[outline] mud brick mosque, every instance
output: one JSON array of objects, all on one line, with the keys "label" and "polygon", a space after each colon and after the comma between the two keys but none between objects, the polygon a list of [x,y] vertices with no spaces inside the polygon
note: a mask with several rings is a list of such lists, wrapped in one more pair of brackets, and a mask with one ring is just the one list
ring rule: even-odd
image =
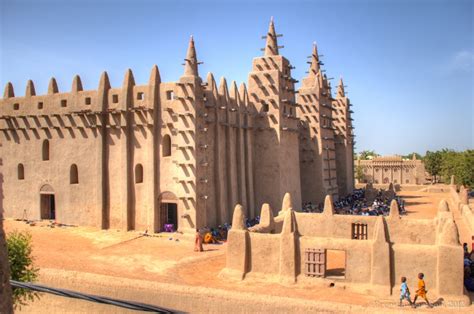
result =
[{"label": "mud brick mosque", "polygon": [[122,87],[111,87],[106,71],[102,74],[97,90],[84,90],[79,76],[74,76],[71,92],[60,92],[55,79],[50,80],[47,95],[36,95],[34,83],[28,80],[24,97],[16,97],[11,83],[7,84],[0,105],[0,132],[5,218],[52,219],[65,224],[94,226],[109,229],[162,231],[165,224],[171,224],[180,231],[189,232],[198,227],[219,225],[231,221],[234,206],[238,203],[245,209],[245,217],[255,217],[263,203],[268,203],[272,211],[277,210],[285,193],[291,193],[295,209],[305,202],[320,203],[328,193],[334,198],[351,192],[354,184],[353,135],[350,102],[345,93],[342,78],[333,96],[329,80],[323,72],[316,45],[312,48],[307,76],[303,78],[300,90],[295,90],[296,80],[291,76],[292,64],[280,53],[273,21],[269,25],[263,56],[254,58],[247,84],[238,85],[223,78],[217,83],[210,72],[203,81],[199,73],[194,40],[190,39],[182,75],[177,82],[161,82],[158,66],[152,67],[148,85],[136,85],[132,71],[127,69]]}]

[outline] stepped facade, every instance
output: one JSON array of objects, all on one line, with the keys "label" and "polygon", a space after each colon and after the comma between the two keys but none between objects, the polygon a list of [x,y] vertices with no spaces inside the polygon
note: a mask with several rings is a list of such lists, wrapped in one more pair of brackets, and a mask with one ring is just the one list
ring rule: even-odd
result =
[{"label": "stepped facade", "polygon": [[247,85],[228,84],[224,77],[218,84],[211,73],[204,80],[200,77],[194,39],[190,40],[184,64],[184,74],[175,82],[162,82],[157,66],[152,67],[148,85],[136,85],[132,70],[127,70],[122,87],[111,87],[106,71],[101,75],[98,90],[83,90],[81,79],[74,76],[71,92],[59,92],[56,80],[52,78],[46,95],[36,95],[33,81],[28,81],[24,97],[16,97],[11,83],[7,84],[0,105],[0,135],[2,144],[4,209],[6,217],[32,219],[53,219],[64,224],[97,226],[105,229],[146,230],[158,232],[170,226],[186,232],[202,227],[230,223],[233,207],[238,203],[244,205],[246,217],[256,217],[256,210],[266,201],[275,210],[286,191],[293,195],[293,208],[300,208],[303,202],[321,203],[327,193],[336,198],[352,191],[354,183],[353,172],[353,139],[350,104],[341,79],[336,95],[332,97],[330,84],[320,67],[321,63],[315,45],[310,58],[310,69],[299,90],[295,90],[296,80],[291,77],[293,66],[280,54],[273,20],[265,37],[264,56],[254,58]]}]

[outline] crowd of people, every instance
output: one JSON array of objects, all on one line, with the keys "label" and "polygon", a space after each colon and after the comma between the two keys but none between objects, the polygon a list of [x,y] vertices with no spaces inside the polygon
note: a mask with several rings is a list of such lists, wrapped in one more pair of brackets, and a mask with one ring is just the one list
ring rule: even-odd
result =
[{"label": "crowd of people", "polygon": [[[334,202],[334,209],[337,214],[358,215],[372,216],[385,215],[383,216],[389,215],[390,209],[390,204],[393,198],[397,201],[399,208],[401,214],[406,214],[405,203],[403,199],[397,196],[389,198],[384,195],[383,191],[379,191],[373,202],[369,202],[366,198],[364,189],[357,189],[351,194],[341,198]],[[323,211],[323,204],[314,205],[310,202],[303,205],[303,212],[320,213]]]},{"label": "crowd of people", "polygon": [[467,243],[463,243],[464,253],[464,285],[468,291],[474,291],[474,249],[469,252],[469,249]]}]

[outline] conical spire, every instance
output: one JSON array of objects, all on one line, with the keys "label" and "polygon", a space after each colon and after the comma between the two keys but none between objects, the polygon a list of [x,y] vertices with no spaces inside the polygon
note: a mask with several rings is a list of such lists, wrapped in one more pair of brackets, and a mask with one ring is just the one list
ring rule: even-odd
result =
[{"label": "conical spire", "polygon": [[107,90],[111,88],[111,87],[108,75],[106,71],[104,71],[101,76],[100,78],[99,85],[99,90]]},{"label": "conical spire", "polygon": [[4,92],[3,98],[5,99],[8,98],[15,97],[14,95],[14,91],[13,86],[11,82],[8,82],[5,87]]},{"label": "conical spire", "polygon": [[323,214],[333,216],[335,213],[332,195],[328,194],[330,195],[326,195],[324,203]]},{"label": "conical spire", "polygon": [[78,91],[82,91],[83,89],[82,83],[80,78],[79,75],[75,75],[73,79],[72,87],[72,91],[73,93],[77,93]]},{"label": "conical spire", "polygon": [[58,93],[58,86],[56,81],[54,77],[53,76],[50,80],[48,88],[48,95],[49,95],[53,94]]},{"label": "conical spire", "polygon": [[233,217],[232,222],[232,229],[235,230],[245,230],[244,220],[245,218],[242,206],[239,204],[237,204],[234,209]]},{"label": "conical spire", "polygon": [[26,97],[35,96],[36,94],[34,84],[32,80],[28,80],[26,88],[25,95]]},{"label": "conical spire", "polygon": [[185,66],[184,75],[187,76],[198,76],[198,63],[197,58],[194,41],[193,36],[191,36],[190,39],[188,48],[185,61]]},{"label": "conical spire", "polygon": [[339,83],[337,89],[337,96],[341,97],[345,97],[345,92],[344,85],[342,77],[341,77],[339,81]]},{"label": "conical spire", "polygon": [[439,204],[438,208],[438,212],[449,212],[449,207],[447,201],[444,199],[442,199]]},{"label": "conical spire", "polygon": [[127,69],[125,75],[123,83],[123,88],[132,88],[135,84],[135,82],[132,70],[131,69]]},{"label": "conical spire", "polygon": [[158,65],[154,65],[152,68],[149,80],[149,85],[157,85],[161,83],[161,79],[158,67],[156,66]]},{"label": "conical spire", "polygon": [[400,213],[398,203],[394,198],[391,202],[390,207],[389,217],[392,218],[400,218]]},{"label": "conical spire", "polygon": [[311,56],[311,60],[310,64],[309,75],[307,76],[313,77],[311,76],[316,76],[320,70],[320,64],[319,59],[316,42],[313,43],[313,48]]},{"label": "conical spire", "polygon": [[266,44],[264,52],[264,56],[268,56],[279,55],[278,49],[277,36],[274,25],[273,17],[271,17],[271,18],[268,31],[266,38]]}]

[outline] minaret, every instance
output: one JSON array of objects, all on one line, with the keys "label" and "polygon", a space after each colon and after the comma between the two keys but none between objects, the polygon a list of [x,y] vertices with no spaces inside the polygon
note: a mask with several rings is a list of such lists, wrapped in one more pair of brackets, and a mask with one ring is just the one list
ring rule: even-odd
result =
[{"label": "minaret", "polygon": [[208,127],[205,120],[200,113],[205,112],[205,107],[202,81],[199,76],[197,55],[194,40],[191,35],[184,61],[184,73],[174,85],[174,97],[167,106],[169,111],[165,114],[173,116],[168,123],[171,132],[172,154],[172,167],[174,168],[177,196],[179,200],[178,207],[178,230],[193,232],[193,229],[204,227],[207,221],[207,207],[213,205],[208,202],[210,192],[208,186],[204,183],[210,175],[209,168],[211,164],[208,150],[199,149],[197,145],[203,145],[209,142]]},{"label": "minaret", "polygon": [[249,74],[248,85],[249,102],[253,103],[257,112],[255,122],[254,132],[255,140],[254,160],[255,168],[255,208],[260,208],[262,204],[268,202],[276,214],[279,209],[280,201],[285,193],[289,192],[294,196],[296,209],[301,207],[299,172],[296,176],[295,173],[299,169],[298,132],[298,121],[296,117],[296,107],[294,85],[296,81],[291,76],[292,67],[287,59],[279,54],[279,49],[284,48],[278,45],[277,38],[282,36],[276,33],[273,18],[272,18],[269,25],[267,34],[262,37],[265,41],[265,47],[261,50],[265,53],[260,57],[254,58],[252,64],[252,70]]},{"label": "minaret", "polygon": [[301,121],[299,142],[300,150],[300,171],[303,202],[310,202],[314,204],[321,203],[326,195],[331,195],[336,200],[338,196],[336,177],[335,152],[333,123],[333,109],[331,103],[331,97],[330,86],[327,79],[323,73],[316,43],[313,43],[312,52],[307,63],[310,64],[307,75],[303,80],[298,96],[298,114]]},{"label": "minaret", "polygon": [[352,123],[350,104],[349,100],[346,96],[345,88],[342,77],[341,77],[338,85],[335,99],[333,99],[332,104],[335,109],[333,123],[334,121],[336,141],[335,139],[336,151],[336,165],[337,171],[339,192],[342,196],[352,192],[354,185],[354,174],[353,146]]}]

